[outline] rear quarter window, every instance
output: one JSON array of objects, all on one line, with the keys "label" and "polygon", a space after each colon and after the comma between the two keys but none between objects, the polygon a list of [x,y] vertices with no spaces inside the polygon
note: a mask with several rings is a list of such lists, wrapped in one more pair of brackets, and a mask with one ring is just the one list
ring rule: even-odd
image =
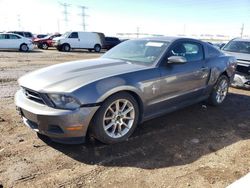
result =
[{"label": "rear quarter window", "polygon": [[214,47],[210,45],[207,45],[208,57],[211,58],[217,57],[222,55],[222,52],[217,49]]}]

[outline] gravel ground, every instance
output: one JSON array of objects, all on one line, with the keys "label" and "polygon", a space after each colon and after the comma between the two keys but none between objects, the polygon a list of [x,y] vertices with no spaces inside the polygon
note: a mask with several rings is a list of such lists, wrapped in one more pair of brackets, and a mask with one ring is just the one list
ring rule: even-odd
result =
[{"label": "gravel ground", "polygon": [[0,186],[7,187],[146,187],[225,187],[250,171],[250,91],[230,88],[230,93],[225,103],[218,107],[213,107],[200,103],[144,123],[139,126],[131,138],[126,142],[113,145],[104,145],[91,139],[87,144],[69,146],[54,143],[45,138],[39,139],[34,132],[24,126],[15,110],[13,98],[14,94],[18,88],[17,78],[30,71],[60,62],[98,57],[99,54],[78,51],[67,53],[62,53],[52,49],[45,51],[39,50],[29,53],[22,53],[11,51],[0,52],[0,159]]}]

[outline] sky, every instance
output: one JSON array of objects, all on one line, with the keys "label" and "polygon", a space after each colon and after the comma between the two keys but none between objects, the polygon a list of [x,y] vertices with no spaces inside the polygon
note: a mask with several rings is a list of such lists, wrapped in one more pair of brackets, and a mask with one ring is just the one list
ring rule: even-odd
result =
[{"label": "sky", "polygon": [[[244,35],[250,36],[250,0],[152,0],[75,0],[0,0],[0,31],[19,30],[26,30],[35,33],[51,33],[58,32],[63,33],[72,30],[83,31],[81,12],[80,6],[86,6],[86,26],[86,31],[96,31],[115,36],[118,33],[136,33],[136,32],[153,34],[168,35],[199,35],[203,34],[218,35],[225,35],[235,37],[240,36],[242,26],[244,23]],[[60,3],[66,3],[71,5],[68,8],[68,24],[64,22],[63,7]]]}]

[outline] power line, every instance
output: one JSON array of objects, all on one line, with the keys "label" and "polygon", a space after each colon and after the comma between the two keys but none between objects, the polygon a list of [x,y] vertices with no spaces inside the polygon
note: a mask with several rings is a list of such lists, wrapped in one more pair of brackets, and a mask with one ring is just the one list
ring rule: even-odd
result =
[{"label": "power line", "polygon": [[86,16],[87,18],[86,11],[87,7],[85,6],[77,6],[81,9],[81,13],[80,16],[82,16],[82,23],[83,31],[86,31]]}]

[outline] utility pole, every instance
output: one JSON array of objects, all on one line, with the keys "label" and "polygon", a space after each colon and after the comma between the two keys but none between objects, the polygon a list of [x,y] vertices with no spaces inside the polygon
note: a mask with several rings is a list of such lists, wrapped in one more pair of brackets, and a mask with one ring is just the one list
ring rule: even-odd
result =
[{"label": "utility pole", "polygon": [[18,27],[20,31],[21,29],[21,21],[20,14],[17,15]]},{"label": "utility pole", "polygon": [[87,7],[85,6],[77,6],[81,9],[81,13],[80,16],[82,16],[82,23],[83,31],[86,31],[86,15],[87,17],[85,9],[86,11]]},{"label": "utility pole", "polygon": [[57,19],[57,32],[60,33],[60,21],[61,20]]},{"label": "utility pole", "polygon": [[242,24],[241,31],[241,38],[243,38],[244,28],[244,24]]},{"label": "utility pole", "polygon": [[139,33],[140,35],[139,31],[140,33],[140,27],[137,27],[137,32],[136,33],[138,39],[139,37]]},{"label": "utility pole", "polygon": [[183,35],[186,36],[186,24],[184,24],[183,29]]},{"label": "utility pole", "polygon": [[72,6],[70,5],[72,4],[62,3],[59,2],[62,7],[63,5],[64,11],[63,12],[64,16],[65,28],[67,31],[68,27],[68,13],[69,15],[68,11],[68,7]]}]

